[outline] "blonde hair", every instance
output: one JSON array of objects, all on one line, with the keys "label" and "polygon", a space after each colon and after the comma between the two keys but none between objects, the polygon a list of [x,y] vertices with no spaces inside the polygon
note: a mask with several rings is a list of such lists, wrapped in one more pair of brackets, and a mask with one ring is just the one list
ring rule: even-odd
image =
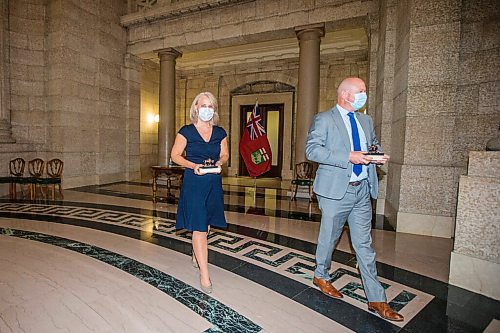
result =
[{"label": "blonde hair", "polygon": [[214,114],[213,118],[209,121],[211,125],[217,125],[219,121],[218,109],[218,105],[217,101],[215,97],[212,93],[208,92],[202,92],[197,95],[194,99],[191,106],[190,111],[190,119],[193,124],[196,124],[198,121],[198,114],[199,114],[197,106],[200,99],[200,98],[204,96],[208,98],[214,109]]}]

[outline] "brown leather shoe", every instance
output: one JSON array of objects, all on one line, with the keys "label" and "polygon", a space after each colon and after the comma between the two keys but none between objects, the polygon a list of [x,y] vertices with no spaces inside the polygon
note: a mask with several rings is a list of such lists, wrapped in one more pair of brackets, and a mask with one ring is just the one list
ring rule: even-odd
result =
[{"label": "brown leather shoe", "polygon": [[375,312],[381,317],[388,320],[395,321],[403,321],[404,317],[398,313],[393,310],[386,302],[368,302],[368,310],[374,312]]},{"label": "brown leather shoe", "polygon": [[328,296],[335,298],[343,298],[343,295],[333,286],[331,282],[323,279],[320,279],[314,276],[313,280],[313,284],[319,288],[321,292]]}]

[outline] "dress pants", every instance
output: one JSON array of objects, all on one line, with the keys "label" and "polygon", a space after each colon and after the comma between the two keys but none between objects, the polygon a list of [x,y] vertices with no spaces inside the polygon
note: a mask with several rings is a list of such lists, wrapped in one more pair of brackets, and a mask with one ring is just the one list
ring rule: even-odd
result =
[{"label": "dress pants", "polygon": [[369,302],[386,302],[386,298],[385,291],[377,278],[377,274],[375,262],[375,252],[372,247],[371,228],[372,211],[370,197],[369,185],[367,180],[363,180],[359,186],[349,185],[345,196],[341,199],[331,199],[317,195],[319,204],[322,214],[321,223],[316,253],[316,263],[315,276],[322,279],[330,280],[329,271],[331,267],[332,257],[333,251],[342,233],[345,222],[348,221],[351,241],[356,254],[358,265],[361,275],[364,291]]}]

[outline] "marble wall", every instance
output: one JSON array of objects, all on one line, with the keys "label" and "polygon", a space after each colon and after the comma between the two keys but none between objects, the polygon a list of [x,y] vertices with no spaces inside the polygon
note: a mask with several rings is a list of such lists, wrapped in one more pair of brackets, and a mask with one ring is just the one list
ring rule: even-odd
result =
[{"label": "marble wall", "polygon": [[500,287],[498,283],[498,278],[500,274],[500,152],[470,151],[468,175],[460,177],[454,247],[451,258],[450,273],[450,283],[500,300]]}]

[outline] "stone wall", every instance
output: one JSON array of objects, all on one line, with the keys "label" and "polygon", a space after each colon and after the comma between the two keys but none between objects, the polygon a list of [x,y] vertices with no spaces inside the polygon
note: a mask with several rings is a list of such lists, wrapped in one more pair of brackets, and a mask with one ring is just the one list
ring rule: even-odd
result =
[{"label": "stone wall", "polygon": [[19,1],[9,1],[9,48],[8,52],[10,93],[10,110],[13,135],[17,143],[26,144],[36,144],[41,145],[42,149],[46,149],[49,133],[49,122],[46,105],[45,87],[46,75],[45,40],[46,26],[45,28],[46,8],[43,2],[37,2],[23,0]]},{"label": "stone wall", "polygon": [[[45,60],[44,56],[45,10],[43,2],[21,0],[19,1],[2,1],[0,5],[0,46],[1,50],[0,81],[0,175],[5,176],[9,173],[9,161],[20,156],[27,161],[36,157],[47,159],[55,156],[46,152],[47,132],[48,123],[46,110],[45,87]],[[0,190],[5,195],[8,191],[8,185],[1,185]],[[13,127],[14,136],[11,131],[11,123]]]},{"label": "stone wall", "polygon": [[119,24],[120,18],[126,8],[122,1],[115,0],[75,3],[62,0],[50,0],[47,7],[48,23],[47,52],[48,90],[48,112],[50,116],[50,131],[49,150],[60,154],[65,163],[65,185],[71,187],[77,185],[103,183],[127,179],[127,160],[123,157],[128,155],[127,106],[127,85],[123,77],[126,48],[126,32]]},{"label": "stone wall", "polygon": [[139,178],[139,97],[140,81],[138,65],[142,60],[126,54],[126,31],[120,24],[120,17],[126,12],[126,2],[119,0],[75,2],[60,0],[36,1],[20,0],[2,2],[2,32],[9,31],[8,38],[2,38],[2,51],[5,57],[6,75],[2,77],[10,87],[8,96],[2,95],[9,103],[8,108],[15,144],[0,144],[0,161],[2,173],[7,173],[9,160],[15,157],[22,157],[27,160],[37,157],[45,159],[60,157],[65,163],[63,186],[69,187]]}]

